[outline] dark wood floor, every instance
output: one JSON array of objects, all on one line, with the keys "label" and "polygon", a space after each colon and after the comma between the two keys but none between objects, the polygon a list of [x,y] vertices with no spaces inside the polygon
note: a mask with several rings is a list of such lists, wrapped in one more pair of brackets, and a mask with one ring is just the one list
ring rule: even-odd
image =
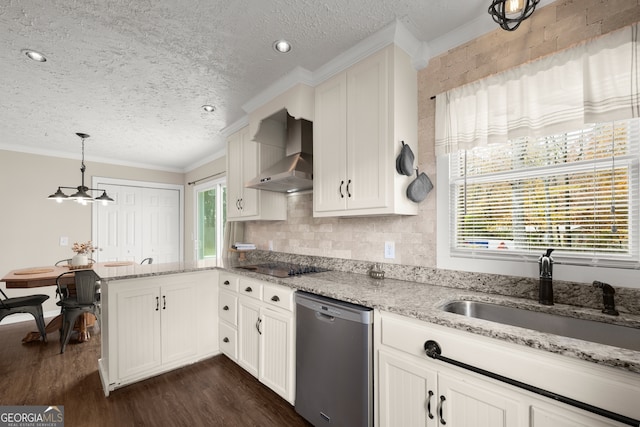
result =
[{"label": "dark wood floor", "polygon": [[258,426],[262,427],[311,426],[296,414],[293,407],[223,355],[116,390],[107,399],[103,394],[97,366],[100,351],[99,334],[86,343],[70,342],[64,354],[59,354],[58,333],[50,334],[48,343],[36,342],[22,345],[21,340],[29,331],[36,330],[34,321],[0,326],[0,405],[64,405],[66,427],[134,426]]}]

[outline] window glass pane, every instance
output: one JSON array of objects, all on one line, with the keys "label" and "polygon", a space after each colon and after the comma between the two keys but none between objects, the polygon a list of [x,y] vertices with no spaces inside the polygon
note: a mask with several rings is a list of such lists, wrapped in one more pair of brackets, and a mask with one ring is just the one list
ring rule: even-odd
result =
[{"label": "window glass pane", "polygon": [[198,238],[200,245],[198,258],[201,259],[208,257],[216,257],[216,243],[217,239],[216,226],[216,188],[198,192]]},{"label": "window glass pane", "polygon": [[545,248],[551,247],[571,255],[587,254],[612,258],[620,255],[637,257],[638,227],[638,148],[639,144],[638,119],[613,123],[590,125],[581,130],[537,139],[523,138],[459,153],[451,156],[451,220],[452,226],[451,246],[454,251],[512,251],[522,253],[540,253]]}]

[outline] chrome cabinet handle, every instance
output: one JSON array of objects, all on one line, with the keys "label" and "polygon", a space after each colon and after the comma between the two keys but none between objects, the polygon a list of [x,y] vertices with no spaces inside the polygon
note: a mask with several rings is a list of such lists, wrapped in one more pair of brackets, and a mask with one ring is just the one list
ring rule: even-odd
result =
[{"label": "chrome cabinet handle", "polygon": [[340,197],[343,198],[344,198],[344,195],[342,191],[342,186],[344,185],[344,181],[342,180],[340,183],[339,189]]},{"label": "chrome cabinet handle", "polygon": [[432,392],[434,391],[429,390],[428,393],[427,408],[427,412],[429,419],[433,419],[434,417],[432,413],[431,412],[431,399],[434,393]]},{"label": "chrome cabinet handle", "polygon": [[259,334],[261,335],[262,333],[260,329],[260,326],[262,322],[262,319],[260,318],[259,317],[256,323],[256,328]]},{"label": "chrome cabinet handle", "polygon": [[229,309],[229,308],[226,304],[223,308],[224,311],[228,311]]},{"label": "chrome cabinet handle", "polygon": [[163,310],[167,309],[166,308],[166,297],[167,296],[163,295]]},{"label": "chrome cabinet handle", "polygon": [[230,341],[228,337],[224,337],[226,338],[223,338],[223,342],[226,343],[228,343]]},{"label": "chrome cabinet handle", "polygon": [[250,287],[246,287],[245,290],[245,292],[252,292],[252,288]]},{"label": "chrome cabinet handle", "polygon": [[272,296],[271,301],[278,302],[280,301],[280,299],[277,295],[273,295],[275,296]]},{"label": "chrome cabinet handle", "polygon": [[441,395],[440,397],[440,401],[438,407],[438,412],[440,421],[439,421],[441,425],[446,425],[446,422],[443,417],[443,409],[444,403],[446,399],[444,395]]},{"label": "chrome cabinet handle", "polygon": [[159,311],[159,297],[156,296],[156,306],[155,311]]},{"label": "chrome cabinet handle", "polygon": [[350,187],[351,181],[352,180],[348,180],[348,182],[346,188],[347,194],[350,199],[351,197],[351,195],[349,187]]}]

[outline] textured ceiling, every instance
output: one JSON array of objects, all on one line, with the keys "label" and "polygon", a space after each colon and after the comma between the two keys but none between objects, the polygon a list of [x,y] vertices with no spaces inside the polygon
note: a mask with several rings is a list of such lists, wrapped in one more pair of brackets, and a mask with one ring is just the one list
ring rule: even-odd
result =
[{"label": "textured ceiling", "polygon": [[[91,135],[86,144],[86,159],[183,171],[225,149],[221,130],[244,117],[243,105],[298,66],[312,72],[333,58],[397,20],[420,41],[427,43],[441,39],[479,19],[493,24],[487,12],[489,0],[189,0],[2,0],[0,7],[0,148],[79,158],[80,140],[73,133],[82,131]],[[277,54],[270,46],[281,37],[293,43],[293,50],[287,55]],[[34,49],[46,55],[48,61],[42,64],[30,60],[23,54],[22,49]],[[215,113],[204,113],[202,104],[213,104],[216,108]]]}]

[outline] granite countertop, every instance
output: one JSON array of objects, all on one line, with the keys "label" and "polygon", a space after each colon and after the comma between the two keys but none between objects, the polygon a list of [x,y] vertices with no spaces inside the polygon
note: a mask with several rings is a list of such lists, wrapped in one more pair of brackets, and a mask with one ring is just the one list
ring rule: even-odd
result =
[{"label": "granite countertop", "polygon": [[276,278],[229,266],[221,270],[318,294],[409,317],[481,335],[602,365],[616,368],[640,374],[640,351],[629,350],[497,323],[442,311],[441,307],[448,302],[456,300],[470,300],[491,302],[538,311],[544,311],[556,314],[620,324],[640,328],[640,316],[621,313],[620,317],[605,316],[597,309],[561,304],[550,306],[543,306],[532,300],[425,283],[387,278],[380,280],[374,279],[365,274],[359,274],[341,271],[330,271],[288,278]]},{"label": "granite countertop", "polygon": [[[640,315],[634,312],[622,312],[618,317],[606,316],[596,308],[558,303],[553,306],[542,306],[531,298],[531,286],[521,283],[508,283],[514,279],[505,276],[505,282],[496,284],[495,278],[491,278],[492,285],[483,287],[488,292],[480,292],[468,277],[434,271],[418,272],[413,269],[402,269],[397,278],[374,279],[362,273],[364,267],[357,264],[343,265],[337,270],[287,278],[278,278],[256,273],[236,267],[242,264],[235,262],[226,262],[224,267],[204,266],[196,262],[141,265],[136,264],[112,267],[99,266],[95,268],[97,274],[105,281],[128,279],[217,269],[322,295],[460,330],[477,334],[602,365],[640,374],[640,352],[488,321],[446,312],[440,308],[449,301],[468,300],[491,302],[573,317],[582,318],[640,328]],[[558,285],[559,290],[570,301],[577,301],[575,287]],[[634,296],[626,302],[629,307],[638,299]],[[432,283],[446,284],[447,286],[436,285]],[[326,262],[336,263],[332,259]],[[333,264],[324,267],[337,266]]]}]

